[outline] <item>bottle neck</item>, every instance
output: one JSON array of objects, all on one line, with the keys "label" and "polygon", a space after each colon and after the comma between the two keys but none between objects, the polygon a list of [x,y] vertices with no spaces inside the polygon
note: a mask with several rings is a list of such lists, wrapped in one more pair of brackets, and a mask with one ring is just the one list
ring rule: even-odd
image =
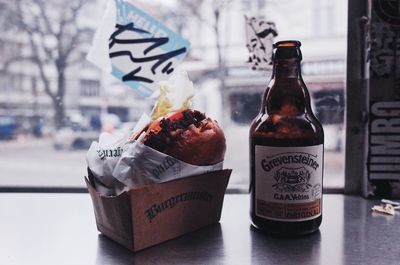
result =
[{"label": "bottle neck", "polygon": [[276,113],[287,116],[291,116],[300,115],[306,113],[311,113],[310,96],[301,76],[300,58],[289,58],[291,59],[277,60],[274,62],[272,79],[264,96],[262,112],[271,114]]},{"label": "bottle neck", "polygon": [[275,79],[281,79],[292,78],[301,79],[301,71],[300,60],[296,58],[292,58],[294,59],[286,59],[278,60],[274,61],[272,78]]}]

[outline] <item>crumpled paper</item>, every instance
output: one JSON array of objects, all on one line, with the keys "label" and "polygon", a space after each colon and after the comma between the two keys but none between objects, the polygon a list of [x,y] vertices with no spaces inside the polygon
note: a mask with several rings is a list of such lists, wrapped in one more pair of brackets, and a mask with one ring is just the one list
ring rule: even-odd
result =
[{"label": "crumpled paper", "polygon": [[394,216],[396,212],[394,211],[396,210],[400,210],[400,203],[398,202],[394,202],[390,200],[384,199],[381,200],[382,205],[376,205],[371,208],[373,212],[385,214]]},{"label": "crumpled paper", "polygon": [[134,187],[163,182],[190,176],[197,175],[213,171],[222,169],[222,162],[211,166],[197,166],[189,164],[150,148],[139,142],[136,141],[129,145],[127,149],[118,161],[115,167],[112,175],[119,181],[123,183],[128,187]]},{"label": "crumpled paper", "polygon": [[164,116],[169,113],[174,111],[183,110],[191,108],[192,104],[192,99],[194,96],[194,87],[192,82],[189,78],[187,72],[181,70],[175,73],[166,81],[160,81],[159,83],[160,87],[158,100],[155,105],[152,111],[151,115],[153,120],[157,119]]},{"label": "crumpled paper", "polygon": [[[88,151],[86,159],[89,168],[98,182],[96,186],[99,192],[108,195],[116,195],[131,188],[146,185],[165,182],[172,180],[201,174],[222,169],[223,162],[209,166],[197,166],[189,164],[155,150],[137,141],[130,142],[126,142],[127,137],[124,136],[117,140],[112,136],[103,133],[100,137],[99,142],[93,142]],[[103,156],[104,152],[106,152],[107,156]]]},{"label": "crumpled paper", "polygon": [[86,161],[90,170],[95,177],[95,185],[97,190],[103,194],[110,195],[115,193],[124,191],[125,185],[112,176],[115,166],[122,155],[123,151],[127,149],[127,140],[128,135],[115,135],[108,133],[102,133],[99,138],[99,142],[92,142],[91,146],[90,146],[86,156]]}]

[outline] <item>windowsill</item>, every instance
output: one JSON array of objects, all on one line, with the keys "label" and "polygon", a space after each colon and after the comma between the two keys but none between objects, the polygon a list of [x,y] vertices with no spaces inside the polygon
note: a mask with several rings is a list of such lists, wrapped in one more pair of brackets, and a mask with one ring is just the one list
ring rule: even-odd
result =
[{"label": "windowsill", "polygon": [[[85,187],[43,187],[21,186],[0,186],[0,194],[3,193],[88,193],[87,188]],[[226,194],[248,194],[248,186],[240,185],[231,185],[226,189]],[[323,192],[325,194],[344,194],[344,187],[324,187]]]},{"label": "windowsill", "polygon": [[294,260],[298,264],[397,264],[400,233],[398,228],[400,224],[399,216],[388,216],[372,214],[370,209],[377,201],[366,200],[360,197],[340,195],[324,195],[323,221],[319,232],[304,237],[292,238],[281,238],[264,235],[251,228],[248,211],[248,195],[226,195],[220,224],[210,226],[170,241],[134,254],[105,237],[98,235],[89,194],[32,194],[0,193],[0,211],[2,215],[0,222],[0,233],[2,237],[0,244],[0,251],[4,264],[148,264],[293,264]]}]

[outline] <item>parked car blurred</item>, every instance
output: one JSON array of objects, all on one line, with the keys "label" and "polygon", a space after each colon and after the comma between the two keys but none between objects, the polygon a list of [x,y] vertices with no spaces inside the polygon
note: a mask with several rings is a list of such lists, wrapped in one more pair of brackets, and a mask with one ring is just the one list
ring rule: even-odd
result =
[{"label": "parked car blurred", "polygon": [[8,116],[0,116],[0,139],[13,139],[16,137],[17,133],[17,128],[18,128],[16,119],[14,117]]},{"label": "parked car blurred", "polygon": [[34,136],[38,138],[43,137],[43,121],[41,117],[39,116],[35,116],[35,115],[29,118],[30,126],[30,131],[32,134]]},{"label": "parked car blurred", "polygon": [[99,136],[99,132],[97,131],[84,128],[76,126],[72,127],[66,127],[62,128],[55,133],[53,145],[55,149],[60,150],[65,149],[63,150],[67,150],[88,149],[93,141],[97,141]]}]

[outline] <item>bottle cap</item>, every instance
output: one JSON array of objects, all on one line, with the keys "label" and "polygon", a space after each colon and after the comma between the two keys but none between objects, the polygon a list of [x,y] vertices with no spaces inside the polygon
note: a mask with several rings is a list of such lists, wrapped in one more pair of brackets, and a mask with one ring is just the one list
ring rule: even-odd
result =
[{"label": "bottle cap", "polygon": [[301,46],[301,42],[296,40],[287,40],[283,41],[279,41],[273,44],[273,48],[284,47],[295,47],[299,48]]},{"label": "bottle cap", "polygon": [[275,50],[273,59],[276,60],[297,59],[300,61],[302,60],[302,55],[300,49],[301,43],[300,41],[292,40],[285,40],[287,41],[283,41],[275,42],[273,46]]}]

